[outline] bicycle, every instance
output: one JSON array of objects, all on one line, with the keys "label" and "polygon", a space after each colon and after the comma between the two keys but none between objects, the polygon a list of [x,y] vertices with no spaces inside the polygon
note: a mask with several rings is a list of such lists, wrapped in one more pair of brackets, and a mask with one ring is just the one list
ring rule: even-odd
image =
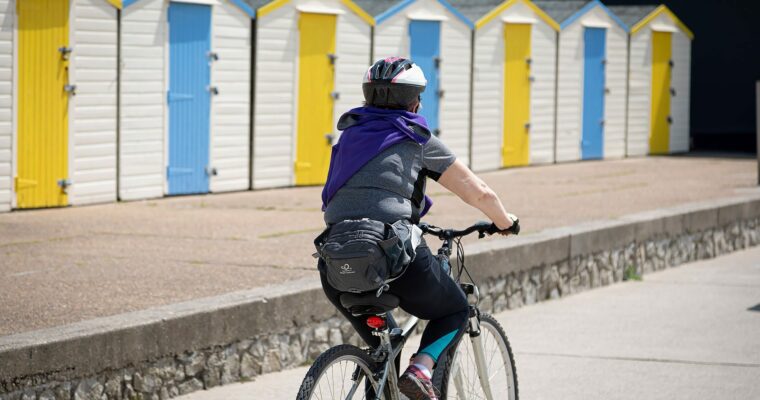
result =
[{"label": "bicycle", "polygon": [[[503,328],[492,316],[478,310],[479,292],[464,264],[464,255],[461,238],[477,231],[480,238],[499,232],[495,225],[485,222],[479,222],[463,230],[444,229],[423,223],[419,225],[423,233],[438,237],[443,242],[436,255],[445,271],[454,278],[467,296],[470,307],[470,316],[465,335],[469,336],[470,340],[461,340],[451,348],[447,354],[442,354],[434,371],[432,380],[440,394],[440,399],[457,399],[518,400],[517,374],[512,350]],[[367,317],[366,323],[372,330],[372,334],[380,338],[380,345],[373,349],[363,349],[350,345],[339,345],[329,349],[320,355],[311,366],[300,387],[296,400],[351,399],[400,400],[402,396],[397,389],[398,359],[405,343],[420,321],[412,315],[401,328],[394,319],[392,313],[399,303],[399,298],[385,292],[378,297],[375,293],[361,294],[343,293],[340,298],[341,304],[353,314]],[[457,273],[455,278],[449,259],[454,245],[457,251]],[[514,234],[519,233],[519,221],[515,222],[509,231]],[[461,282],[463,272],[471,282]],[[498,357],[502,363],[494,365],[493,360]]]}]

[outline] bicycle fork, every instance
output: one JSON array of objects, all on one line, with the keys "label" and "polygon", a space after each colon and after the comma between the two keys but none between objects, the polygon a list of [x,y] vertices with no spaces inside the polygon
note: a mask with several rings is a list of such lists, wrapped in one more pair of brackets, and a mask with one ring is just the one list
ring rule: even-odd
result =
[{"label": "bicycle fork", "polygon": [[[469,334],[472,345],[474,357],[480,383],[487,400],[493,400],[494,398],[490,385],[490,381],[487,368],[481,334],[479,316],[478,310],[472,307],[469,322]],[[463,377],[459,357],[459,352],[457,352],[452,367],[452,372],[457,391],[462,399],[466,399],[465,395],[466,391],[466,387],[468,384]]]}]

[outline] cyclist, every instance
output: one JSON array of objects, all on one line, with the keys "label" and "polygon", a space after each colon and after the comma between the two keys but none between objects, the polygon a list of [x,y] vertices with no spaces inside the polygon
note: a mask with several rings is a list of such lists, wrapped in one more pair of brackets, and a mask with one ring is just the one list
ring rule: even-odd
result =
[{"label": "cyclist", "polygon": [[[338,145],[334,146],[327,182],[322,194],[325,221],[328,226],[347,220],[368,218],[391,224],[400,220],[408,220],[416,224],[433,203],[424,194],[426,176],[434,179],[465,202],[483,212],[500,229],[507,230],[516,218],[506,212],[497,195],[462,162],[436,137],[432,135],[424,118],[417,113],[421,107],[420,95],[425,89],[426,81],[422,69],[405,58],[393,57],[380,60],[370,67],[363,79],[364,106],[348,111],[339,120],[338,129],[343,131]],[[460,288],[443,270],[423,240],[416,249],[416,255],[403,273],[388,285],[387,292],[400,298],[399,306],[410,314],[430,321],[423,333],[419,349],[398,381],[399,390],[410,399],[437,399],[431,382],[432,372],[441,354],[458,341],[465,330],[469,312],[467,300]],[[340,292],[329,285],[324,272],[324,262],[320,260],[320,273],[323,289],[328,298],[350,322],[365,342],[375,348],[379,343],[378,338],[372,335],[364,319],[352,316],[340,303]]]}]

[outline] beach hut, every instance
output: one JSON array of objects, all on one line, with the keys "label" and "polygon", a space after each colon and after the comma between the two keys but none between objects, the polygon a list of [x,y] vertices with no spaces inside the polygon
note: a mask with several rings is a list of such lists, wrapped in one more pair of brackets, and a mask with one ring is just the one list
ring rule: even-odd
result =
[{"label": "beach hut", "polygon": [[26,0],[14,1],[2,0],[0,4],[0,59],[0,209],[52,207],[110,201],[116,197],[117,29],[117,2],[104,0]]},{"label": "beach hut", "polygon": [[625,157],[625,112],[627,72],[627,26],[609,9],[598,1],[554,1],[537,0],[536,4],[560,23],[558,51],[557,116],[557,137],[556,142],[557,162],[566,161]]},{"label": "beach hut", "polygon": [[250,143],[250,104],[251,46],[253,9],[241,0],[199,1],[125,0],[121,20],[119,193],[121,199],[136,199],[172,195],[249,189]]},{"label": "beach hut", "polygon": [[463,162],[468,163],[469,138],[471,53],[471,37],[474,24],[446,0],[398,0],[394,1],[356,0],[358,4],[374,17],[376,22],[373,34],[373,58],[377,59],[392,56],[410,58],[423,69],[428,83],[426,89],[421,96],[422,107],[420,114],[424,116],[431,130],[443,140],[458,156]]},{"label": "beach hut", "polygon": [[478,171],[531,164],[550,163],[554,161],[555,104],[557,23],[530,0],[491,1],[476,2],[463,0],[452,2],[467,18],[475,21],[473,66],[471,167]]},{"label": "beach hut", "polygon": [[629,84],[627,130],[627,155],[635,156],[640,155],[685,152],[690,149],[690,81],[692,32],[664,5],[658,6],[626,6],[610,7],[630,27],[629,46]]},{"label": "beach hut", "polygon": [[362,78],[371,62],[371,31],[375,20],[351,0],[276,0],[256,8],[256,21],[253,152],[253,188],[261,188],[297,185],[315,185],[325,183],[332,145],[338,138],[336,126],[339,116],[349,109],[361,105],[364,100],[361,87]]}]

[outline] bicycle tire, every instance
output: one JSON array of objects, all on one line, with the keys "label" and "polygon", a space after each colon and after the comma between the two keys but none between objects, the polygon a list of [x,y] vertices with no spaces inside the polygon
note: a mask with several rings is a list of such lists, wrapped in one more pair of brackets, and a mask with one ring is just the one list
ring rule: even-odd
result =
[{"label": "bicycle tire", "polygon": [[[324,377],[329,386],[330,378],[325,375],[333,366],[343,361],[349,361],[354,363],[361,368],[366,378],[370,379],[373,389],[377,389],[377,384],[372,376],[375,367],[375,363],[367,352],[355,346],[343,344],[330,348],[319,356],[312,365],[305,376],[299,389],[297,400],[332,399],[345,399],[345,387],[341,385],[341,391],[338,391],[339,396],[335,397],[335,388],[331,389],[332,395],[324,396],[324,392],[320,385]],[[359,397],[351,397],[358,399],[367,399],[366,390],[366,380],[355,394]],[[349,371],[348,377],[344,376],[343,378],[350,378],[351,374],[350,367],[341,369],[344,372]],[[320,397],[313,397],[317,391],[319,388]],[[332,376],[334,383],[336,377]]]},{"label": "bicycle tire", "polygon": [[[492,335],[501,349],[502,356],[508,355],[508,368],[505,364],[505,376],[509,392],[506,398],[510,400],[519,400],[518,382],[514,356],[509,341],[503,328],[494,317],[485,313],[480,314],[481,336],[486,335]],[[457,353],[464,352],[462,346],[467,346],[469,337],[466,333],[460,341],[449,353],[445,355],[443,362],[443,368],[437,368],[433,377],[433,383],[439,390],[441,395],[439,399],[457,399],[455,392],[456,388],[453,381],[454,377],[451,373],[453,368],[453,364],[457,358]],[[501,399],[505,398],[494,393],[495,398]],[[466,398],[473,398],[471,395]],[[453,396],[449,398],[449,393]]]}]

